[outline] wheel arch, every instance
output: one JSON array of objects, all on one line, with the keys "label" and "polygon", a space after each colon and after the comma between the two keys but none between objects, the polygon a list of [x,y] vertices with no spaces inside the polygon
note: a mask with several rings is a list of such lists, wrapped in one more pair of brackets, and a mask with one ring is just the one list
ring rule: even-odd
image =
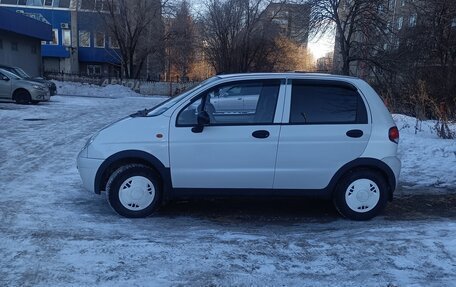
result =
[{"label": "wheel arch", "polygon": [[17,88],[13,91],[12,96],[12,100],[16,100],[16,97],[19,92],[25,92],[30,95],[31,95],[30,90],[29,92],[26,88],[20,87],[18,88]]},{"label": "wheel arch", "polygon": [[372,158],[359,158],[348,163],[343,166],[336,173],[331,180],[328,186],[332,196],[335,190],[337,185],[344,176],[357,170],[361,169],[375,171],[381,174],[385,179],[388,189],[388,200],[391,201],[393,197],[393,193],[395,189],[396,185],[396,179],[394,173],[390,167],[385,163],[380,160]]},{"label": "wheel arch", "polygon": [[109,157],[101,164],[96,173],[94,184],[94,193],[100,194],[102,190],[105,190],[109,177],[118,167],[128,164],[142,164],[153,169],[161,179],[163,188],[163,195],[165,196],[168,192],[171,186],[171,181],[169,168],[165,167],[161,161],[151,154],[140,150],[126,150],[114,154]]}]

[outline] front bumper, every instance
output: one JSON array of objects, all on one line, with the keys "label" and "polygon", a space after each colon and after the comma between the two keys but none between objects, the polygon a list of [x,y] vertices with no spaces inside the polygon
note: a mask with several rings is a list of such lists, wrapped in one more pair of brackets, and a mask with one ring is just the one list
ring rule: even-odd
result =
[{"label": "front bumper", "polygon": [[49,89],[43,90],[33,89],[31,90],[30,91],[31,99],[35,101],[49,101],[50,99],[50,93]]},{"label": "front bumper", "polygon": [[92,192],[95,192],[95,180],[96,174],[99,168],[103,162],[103,160],[99,159],[93,159],[85,157],[80,154],[77,159],[77,168],[78,170],[83,183],[84,188]]}]

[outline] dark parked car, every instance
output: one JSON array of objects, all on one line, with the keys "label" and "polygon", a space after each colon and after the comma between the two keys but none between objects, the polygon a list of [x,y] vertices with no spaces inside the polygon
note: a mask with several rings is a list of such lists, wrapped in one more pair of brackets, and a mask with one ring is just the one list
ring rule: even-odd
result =
[{"label": "dark parked car", "polygon": [[29,81],[36,82],[44,84],[49,87],[50,94],[51,96],[55,95],[57,91],[55,83],[52,82],[47,80],[40,77],[35,77],[33,78],[27,74],[24,70],[19,67],[14,67],[2,65],[0,65],[0,68],[10,72],[16,75],[21,78]]}]

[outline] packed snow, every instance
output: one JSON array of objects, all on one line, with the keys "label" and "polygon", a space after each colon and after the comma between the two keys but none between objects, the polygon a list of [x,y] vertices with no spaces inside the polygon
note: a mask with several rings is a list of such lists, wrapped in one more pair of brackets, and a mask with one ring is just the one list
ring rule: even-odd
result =
[{"label": "packed snow", "polygon": [[143,219],[124,219],[112,211],[103,196],[92,194],[83,189],[75,164],[77,153],[90,136],[106,124],[140,109],[156,105],[166,98],[140,95],[119,86],[102,87],[58,82],[58,94],[49,102],[36,105],[18,105],[6,101],[0,102],[0,219],[0,286],[285,286],[452,286],[456,280],[456,177],[455,173],[456,153],[455,140],[441,140],[432,130],[433,122],[423,122],[421,129],[415,134],[415,119],[401,115],[393,115],[401,133],[399,151],[403,165],[399,189],[383,215],[367,222],[354,222],[341,219],[330,203],[303,199],[241,199],[180,201],[164,206],[158,215]]},{"label": "packed snow", "polygon": [[[400,180],[404,189],[428,187],[433,187],[450,189],[456,193],[456,139],[440,139],[437,135],[435,129],[436,121],[418,121],[414,118],[402,115],[394,115],[393,117],[400,131],[400,142],[398,152],[402,162],[402,167]],[[450,124],[449,127],[456,135],[456,124]]]}]

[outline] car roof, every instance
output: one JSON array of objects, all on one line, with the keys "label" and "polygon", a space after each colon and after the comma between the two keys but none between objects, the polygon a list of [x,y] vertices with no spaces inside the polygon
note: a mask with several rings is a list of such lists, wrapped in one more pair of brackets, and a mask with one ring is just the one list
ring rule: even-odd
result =
[{"label": "car roof", "polygon": [[272,73],[247,73],[225,74],[220,74],[216,76],[222,79],[226,79],[247,78],[251,77],[272,78],[282,77],[289,78],[310,78],[314,79],[316,78],[321,79],[344,80],[359,80],[358,78],[349,76],[318,73],[312,73],[302,72],[297,71],[297,72]]}]

